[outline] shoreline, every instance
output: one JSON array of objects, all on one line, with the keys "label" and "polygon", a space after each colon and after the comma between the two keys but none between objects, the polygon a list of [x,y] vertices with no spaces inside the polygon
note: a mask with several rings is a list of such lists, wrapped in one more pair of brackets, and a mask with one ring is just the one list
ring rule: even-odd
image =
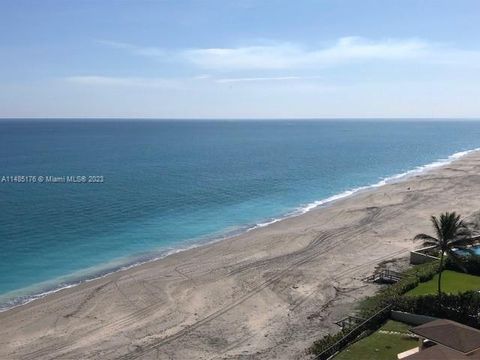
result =
[{"label": "shoreline", "polygon": [[480,193],[480,152],[475,152],[445,166],[336,201],[329,206],[319,207],[300,216],[291,218],[209,245],[177,253],[160,260],[141,265],[52,294],[22,306],[0,313],[0,358],[19,359],[85,358],[119,359],[245,359],[305,359],[305,350],[316,340],[329,333],[339,331],[334,322],[350,314],[359,300],[375,293],[379,287],[363,281],[379,263],[405,257],[410,250],[419,246],[413,239],[415,234],[430,231],[429,215],[447,211],[456,211],[465,217],[480,216],[480,199],[474,195]]},{"label": "shoreline", "polygon": [[[49,286],[47,285],[42,288],[41,283],[0,295],[0,299],[5,296],[6,301],[0,302],[0,313],[17,308],[59,292],[79,286],[86,283],[107,277],[120,272],[127,271],[133,268],[161,260],[178,253],[184,252],[238,237],[249,232],[272,225],[285,220],[302,216],[321,207],[333,205],[337,201],[345,199],[366,191],[370,191],[386,185],[404,181],[413,176],[421,175],[450,164],[472,153],[480,152],[480,147],[468,150],[458,151],[445,158],[438,159],[430,163],[418,166],[404,172],[388,176],[373,184],[361,186],[335,194],[324,199],[314,201],[276,218],[252,225],[245,225],[236,230],[224,233],[218,236],[207,236],[202,239],[194,239],[187,241],[174,248],[149,252],[150,255],[132,257],[131,259],[127,258],[114,260],[110,263],[120,262],[118,266],[101,264],[95,267],[100,270],[90,272],[86,269],[54,279],[42,283],[53,283]],[[14,297],[6,297],[10,294],[16,292],[25,294]],[[28,293],[28,289],[34,289],[39,287],[39,292]],[[87,275],[74,275],[82,272]],[[183,246],[186,242],[189,246]],[[59,281],[66,278],[64,282]]]}]

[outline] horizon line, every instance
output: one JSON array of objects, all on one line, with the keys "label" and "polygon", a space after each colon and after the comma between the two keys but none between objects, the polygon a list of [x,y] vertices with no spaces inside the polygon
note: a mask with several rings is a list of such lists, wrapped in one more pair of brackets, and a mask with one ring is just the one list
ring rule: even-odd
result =
[{"label": "horizon line", "polygon": [[373,117],[300,117],[277,117],[279,118],[271,117],[247,118],[211,117],[192,118],[184,117],[100,117],[61,117],[57,116],[53,117],[4,117],[0,116],[0,121],[11,120],[56,120],[60,121],[65,120],[116,120],[125,121],[129,120],[162,121],[333,121],[364,120],[402,120],[404,121],[419,120],[441,121],[450,120],[480,121],[480,117],[381,117],[377,116]]}]

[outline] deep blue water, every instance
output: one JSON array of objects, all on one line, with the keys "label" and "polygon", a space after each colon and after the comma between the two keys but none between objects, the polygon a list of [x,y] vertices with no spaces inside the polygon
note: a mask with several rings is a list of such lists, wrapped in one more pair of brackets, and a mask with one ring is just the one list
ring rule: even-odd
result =
[{"label": "deep blue water", "polygon": [[123,264],[160,254],[164,251],[240,230],[285,215],[314,202],[354,188],[376,183],[382,179],[449,156],[454,153],[480,147],[480,122],[378,121],[90,121],[4,120],[0,122],[0,177],[20,175],[43,176],[99,175],[104,177],[104,183],[87,184],[61,183],[0,183],[0,293],[4,301],[17,295],[42,291],[55,285]]}]

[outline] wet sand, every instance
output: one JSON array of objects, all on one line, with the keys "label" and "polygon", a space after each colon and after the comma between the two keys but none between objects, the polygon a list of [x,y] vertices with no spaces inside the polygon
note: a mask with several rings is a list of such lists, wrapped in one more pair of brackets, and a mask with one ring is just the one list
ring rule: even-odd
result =
[{"label": "wet sand", "polygon": [[62,291],[0,314],[0,359],[289,359],[306,358],[305,350],[313,341],[338,328],[333,322],[350,313],[358,299],[372,294],[378,288],[362,281],[381,261],[405,257],[411,249],[422,245],[411,240],[418,232],[431,232],[429,216],[445,211],[456,211],[468,217],[480,209],[480,153],[476,151],[448,165],[402,181],[359,193],[326,206],[223,241],[183,252]]}]

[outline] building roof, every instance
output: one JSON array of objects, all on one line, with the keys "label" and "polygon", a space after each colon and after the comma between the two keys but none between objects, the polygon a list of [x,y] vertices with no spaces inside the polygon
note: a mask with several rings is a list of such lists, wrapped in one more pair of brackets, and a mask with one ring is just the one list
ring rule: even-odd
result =
[{"label": "building roof", "polygon": [[428,339],[436,343],[465,354],[467,354],[480,348],[480,330],[449,320],[439,319],[424,324],[411,329],[410,331],[415,334]]},{"label": "building roof", "polygon": [[412,355],[403,358],[402,360],[476,360],[480,359],[480,353],[474,353],[470,355],[466,355],[441,345],[436,345],[424,349]]}]

